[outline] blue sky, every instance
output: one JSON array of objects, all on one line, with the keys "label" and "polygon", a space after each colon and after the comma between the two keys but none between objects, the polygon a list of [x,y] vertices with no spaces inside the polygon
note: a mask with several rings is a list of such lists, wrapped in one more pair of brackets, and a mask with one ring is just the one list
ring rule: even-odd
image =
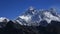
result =
[{"label": "blue sky", "polygon": [[10,19],[14,19],[15,18],[25,11],[26,11],[27,8],[29,8],[29,6],[32,6],[36,8],[37,9],[47,9],[52,7],[57,8],[60,12],[60,0],[0,0],[0,17],[6,17]]}]

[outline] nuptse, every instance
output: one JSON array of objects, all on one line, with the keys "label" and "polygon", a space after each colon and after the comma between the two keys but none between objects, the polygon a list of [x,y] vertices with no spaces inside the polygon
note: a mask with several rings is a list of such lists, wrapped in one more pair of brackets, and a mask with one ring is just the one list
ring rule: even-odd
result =
[{"label": "nuptse", "polygon": [[48,10],[36,10],[35,8],[31,7],[28,9],[27,10],[27,11],[23,13],[23,14],[19,16],[14,20],[10,20],[4,17],[1,17],[0,20],[0,34],[60,34],[60,15],[56,13],[54,9],[52,8]]}]

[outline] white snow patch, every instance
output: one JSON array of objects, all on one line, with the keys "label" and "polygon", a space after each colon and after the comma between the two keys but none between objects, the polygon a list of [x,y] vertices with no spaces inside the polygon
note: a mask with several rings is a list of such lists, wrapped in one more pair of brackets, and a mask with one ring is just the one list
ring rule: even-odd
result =
[{"label": "white snow patch", "polygon": [[16,20],[19,24],[24,25],[18,20]]},{"label": "white snow patch", "polygon": [[48,24],[51,23],[51,19],[44,18],[44,20],[46,20]]},{"label": "white snow patch", "polygon": [[60,18],[53,15],[49,12],[45,12],[44,14],[46,18],[44,19],[48,21],[49,24],[51,21],[51,20],[60,21]]},{"label": "white snow patch", "polygon": [[31,16],[27,15],[27,16],[22,15],[24,16],[19,16],[20,18],[25,20],[27,22],[31,20]]},{"label": "white snow patch", "polygon": [[9,19],[8,19],[4,17],[0,17],[0,22],[2,22],[6,19],[8,23]]}]

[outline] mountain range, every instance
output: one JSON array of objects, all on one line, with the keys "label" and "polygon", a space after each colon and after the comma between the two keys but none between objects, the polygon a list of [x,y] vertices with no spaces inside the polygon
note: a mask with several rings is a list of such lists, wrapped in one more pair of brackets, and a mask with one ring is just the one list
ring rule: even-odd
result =
[{"label": "mountain range", "polygon": [[32,7],[29,7],[25,12],[18,16],[15,20],[11,20],[5,17],[1,17],[0,20],[0,34],[60,34],[60,14],[58,14],[56,10],[52,8],[48,9],[39,9],[39,10]]}]

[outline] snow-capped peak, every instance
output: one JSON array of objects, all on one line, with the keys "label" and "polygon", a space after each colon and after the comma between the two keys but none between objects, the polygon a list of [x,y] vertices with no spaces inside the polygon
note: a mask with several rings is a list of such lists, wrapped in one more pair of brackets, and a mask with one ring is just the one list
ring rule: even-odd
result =
[{"label": "snow-capped peak", "polygon": [[[32,7],[30,7],[29,10],[28,10],[22,15],[17,18],[22,19],[20,20],[17,19],[16,21],[17,21],[21,24],[29,25],[33,25],[36,26],[41,24],[38,23],[42,23],[40,22],[44,20],[47,21],[48,24],[51,23],[52,20],[56,21],[60,21],[60,17],[58,15],[55,11],[56,10],[52,8],[48,10],[41,10],[39,11],[38,9],[38,11]],[[25,21],[23,23],[20,21]]]},{"label": "snow-capped peak", "polygon": [[35,8],[31,6],[30,5],[29,10],[34,10]]},{"label": "snow-capped peak", "polygon": [[25,15],[32,15],[36,14],[37,10],[34,8],[33,7],[29,7],[24,14]]},{"label": "snow-capped peak", "polygon": [[52,21],[50,20],[60,21],[60,18],[51,14],[50,12],[46,12],[42,14],[44,14],[44,19],[49,23]]},{"label": "snow-capped peak", "polygon": [[0,17],[0,22],[8,22],[10,20],[4,17]]}]

